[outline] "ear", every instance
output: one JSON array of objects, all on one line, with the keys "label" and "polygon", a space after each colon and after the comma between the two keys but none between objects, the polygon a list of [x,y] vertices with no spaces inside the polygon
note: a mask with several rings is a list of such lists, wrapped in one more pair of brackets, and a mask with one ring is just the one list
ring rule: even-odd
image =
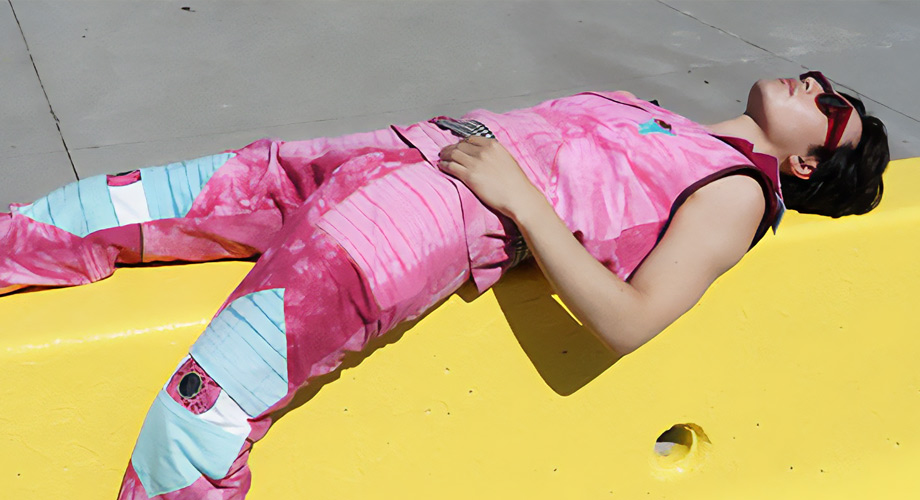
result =
[{"label": "ear", "polygon": [[809,179],[817,167],[818,163],[817,157],[809,156],[803,157],[801,156],[793,155],[786,158],[786,159],[781,166],[781,170],[794,176],[805,180]]}]

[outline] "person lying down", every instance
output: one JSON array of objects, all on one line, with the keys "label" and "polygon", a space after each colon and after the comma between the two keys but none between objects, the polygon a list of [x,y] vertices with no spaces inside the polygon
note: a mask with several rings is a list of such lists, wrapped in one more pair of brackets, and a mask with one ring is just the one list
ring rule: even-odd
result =
[{"label": "person lying down", "polygon": [[419,315],[470,279],[482,293],[514,265],[532,257],[568,308],[612,350],[623,356],[640,347],[693,306],[716,278],[736,264],[780,219],[785,208],[834,217],[870,212],[880,201],[889,154],[885,128],[856,98],[837,92],[821,72],[808,72],[796,78],[758,80],[750,90],[745,113],[714,125],[704,126],[625,92],[587,92],[504,113],[475,110],[457,119],[447,117],[366,133],[293,142],[260,140],[245,147],[194,160],[78,181],[0,216],[0,293],[27,287],[79,285],[108,277],[119,264],[253,258],[256,264],[217,313],[153,401],[130,459],[119,495],[123,499],[243,498],[250,486],[249,451],[272,425],[272,413],[289,405],[296,390],[337,368],[346,352],[361,350],[370,340]]}]

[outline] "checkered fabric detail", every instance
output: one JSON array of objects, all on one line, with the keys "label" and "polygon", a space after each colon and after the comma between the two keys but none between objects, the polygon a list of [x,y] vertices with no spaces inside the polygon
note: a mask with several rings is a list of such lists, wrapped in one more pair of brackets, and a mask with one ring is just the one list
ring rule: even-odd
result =
[{"label": "checkered fabric detail", "polygon": [[478,136],[492,139],[496,139],[494,135],[485,125],[478,121],[474,120],[457,120],[446,117],[439,117],[432,120],[439,128],[451,131],[455,136],[466,138],[472,136]]},{"label": "checkered fabric detail", "polygon": [[[444,130],[449,130],[455,136],[466,138],[474,135],[491,139],[495,139],[494,134],[481,122],[474,120],[458,120],[447,117],[439,117],[432,120],[438,127]],[[514,253],[512,257],[510,267],[515,267],[531,255],[523,236],[518,236],[511,241],[510,246]]]},{"label": "checkered fabric detail", "polygon": [[532,255],[523,237],[519,235],[511,242],[511,246],[514,252],[509,268],[513,268]]}]

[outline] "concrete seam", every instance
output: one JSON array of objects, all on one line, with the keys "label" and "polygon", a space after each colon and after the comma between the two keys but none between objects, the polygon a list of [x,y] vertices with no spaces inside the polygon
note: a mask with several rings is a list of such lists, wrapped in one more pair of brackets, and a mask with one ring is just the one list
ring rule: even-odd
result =
[{"label": "concrete seam", "polygon": [[7,0],[24,43],[35,73],[49,108],[49,111],[53,119],[69,162],[76,179],[79,181],[80,177],[75,166],[61,129],[59,120],[54,110],[49,97],[45,88],[33,57],[17,14],[11,0]]},{"label": "concrete seam", "polygon": [[660,4],[673,10],[703,25],[716,30],[729,36],[737,39],[757,49],[764,51],[773,56],[794,64],[802,64],[775,53],[764,47],[758,45],[737,35],[719,27],[705,22],[699,18],[668,4],[661,0],[655,0]]},{"label": "concrete seam", "polygon": [[[681,14],[702,24],[739,40],[751,46],[764,51],[775,57],[800,66],[804,69],[811,69],[797,61],[787,58],[745,39],[740,36],[730,32],[711,24],[707,23],[687,12],[670,5],[661,0],[655,0],[659,3]],[[919,119],[897,110],[879,101],[857,91],[860,98],[867,99],[878,105],[913,121],[920,122]]]},{"label": "concrete seam", "polygon": [[[920,123],[920,119],[916,118],[883,103],[871,97],[856,91],[858,97],[863,100],[868,100],[877,105],[911,120]],[[848,86],[846,87],[853,88]]]}]

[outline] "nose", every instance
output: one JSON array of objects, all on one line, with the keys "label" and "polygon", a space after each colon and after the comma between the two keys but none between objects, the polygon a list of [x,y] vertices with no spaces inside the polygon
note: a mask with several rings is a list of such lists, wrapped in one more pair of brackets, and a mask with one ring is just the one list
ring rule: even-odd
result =
[{"label": "nose", "polygon": [[803,80],[803,82],[805,85],[805,91],[807,95],[812,95],[823,91],[822,87],[816,79],[812,77],[808,77]]}]

